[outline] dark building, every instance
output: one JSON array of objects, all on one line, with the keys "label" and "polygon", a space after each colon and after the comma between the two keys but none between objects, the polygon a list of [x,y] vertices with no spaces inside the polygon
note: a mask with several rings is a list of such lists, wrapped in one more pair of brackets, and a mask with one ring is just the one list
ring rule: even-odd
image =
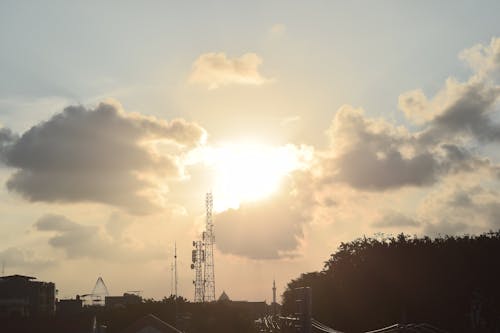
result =
[{"label": "dark building", "polygon": [[269,311],[268,306],[264,301],[258,301],[254,302],[250,301],[232,301],[224,290],[217,301],[223,303],[224,303],[232,307],[245,312],[249,313],[252,317],[257,318],[267,315]]},{"label": "dark building", "polygon": [[83,309],[83,301],[77,294],[76,299],[66,299],[58,300],[56,307],[57,313],[62,314],[75,314],[81,312]]},{"label": "dark building", "polygon": [[50,315],[55,313],[55,284],[51,282],[32,281],[37,278],[28,276],[16,275],[0,277],[0,316],[8,317],[13,316],[19,316],[24,317]]},{"label": "dark building", "polygon": [[126,307],[127,305],[138,304],[142,303],[142,298],[139,296],[134,294],[124,293],[123,296],[106,296],[105,299],[105,306],[108,307],[114,308],[119,307]]}]

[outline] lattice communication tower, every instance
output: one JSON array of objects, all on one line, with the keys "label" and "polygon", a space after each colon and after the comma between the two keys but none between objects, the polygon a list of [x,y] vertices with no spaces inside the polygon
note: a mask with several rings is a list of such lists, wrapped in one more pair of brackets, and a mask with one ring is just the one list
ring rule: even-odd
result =
[{"label": "lattice communication tower", "polygon": [[195,293],[194,302],[203,302],[204,296],[203,268],[202,264],[204,261],[204,256],[203,245],[202,241],[198,240],[199,241],[193,241],[192,260],[191,268],[195,270],[195,279],[193,283],[195,287]]},{"label": "lattice communication tower", "polygon": [[214,262],[213,247],[215,243],[215,237],[212,213],[213,207],[213,200],[212,193],[207,193],[206,198],[206,228],[202,235],[202,240],[193,241],[192,260],[191,268],[195,270],[195,280],[193,281],[195,288],[195,302],[210,302],[215,301],[215,285]]},{"label": "lattice communication tower", "polygon": [[215,301],[215,279],[214,264],[213,247],[215,242],[215,238],[212,214],[213,206],[213,200],[212,193],[206,193],[206,230],[203,234],[203,241],[205,250],[204,273],[204,286],[205,284],[204,301],[207,302],[211,302]]}]

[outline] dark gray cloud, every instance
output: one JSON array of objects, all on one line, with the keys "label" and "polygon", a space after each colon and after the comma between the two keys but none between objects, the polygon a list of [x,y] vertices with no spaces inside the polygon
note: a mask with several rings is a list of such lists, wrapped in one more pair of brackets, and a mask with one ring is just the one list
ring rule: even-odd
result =
[{"label": "dark gray cloud", "polygon": [[405,129],[396,127],[384,121],[371,119],[364,116],[363,111],[349,106],[344,106],[337,113],[330,131],[332,146],[331,150],[334,155],[321,159],[323,177],[323,181],[327,183],[334,182],[344,182],[356,188],[368,190],[383,190],[410,185],[415,186],[429,185],[435,182],[440,170],[440,163],[435,153],[418,144],[417,138]]},{"label": "dark gray cloud", "polygon": [[[261,201],[242,203],[238,209],[230,209],[216,215],[215,223],[217,238],[217,247],[221,252],[233,254],[253,259],[276,259],[295,256],[303,236],[303,226],[309,221],[312,208],[311,200],[305,194],[307,186],[302,187],[299,183],[305,182],[307,176],[296,173],[294,183],[285,184],[280,191],[271,197]],[[293,190],[300,187],[301,193]]]},{"label": "dark gray cloud", "polygon": [[[148,247],[138,248],[133,246],[127,239],[122,237],[122,230],[116,234],[111,234],[109,229],[103,230],[97,226],[80,224],[73,221],[64,216],[55,214],[47,214],[38,219],[34,225],[35,230],[50,233],[49,244],[53,247],[62,250],[68,258],[88,258],[104,260],[123,261],[137,260],[141,261],[162,258],[166,255],[165,251],[159,247],[153,244],[148,244]],[[114,224],[116,223],[117,216],[112,216],[108,222]]]},{"label": "dark gray cloud", "polygon": [[1,162],[5,162],[5,154],[7,149],[12,143],[18,139],[18,136],[13,133],[10,129],[6,128],[2,127],[4,128],[0,128],[0,160]]},{"label": "dark gray cloud", "polygon": [[440,108],[438,107],[437,114],[426,124],[427,128],[422,134],[420,139],[424,142],[437,142],[443,140],[449,140],[454,138],[458,135],[463,136],[468,136],[483,142],[500,141],[500,125],[493,120],[492,115],[497,101],[500,96],[500,88],[488,81],[481,81],[474,77],[470,81],[462,84],[456,83],[457,87],[445,87],[449,90],[445,93],[453,102]]},{"label": "dark gray cloud", "polygon": [[384,228],[391,228],[412,227],[417,227],[421,225],[421,223],[418,219],[410,217],[399,212],[394,211],[386,214],[379,220],[372,224],[373,227]]},{"label": "dark gray cloud", "polygon": [[[179,119],[168,122],[154,118],[123,112],[116,104],[102,103],[92,110],[81,106],[72,106],[48,120],[33,127],[16,140],[7,145],[2,154],[4,162],[9,166],[18,170],[7,180],[7,188],[31,201],[62,202],[75,202],[86,201],[103,203],[122,207],[133,213],[147,213],[155,208],[154,192],[158,189],[158,178],[165,179],[178,177],[182,171],[177,161],[178,154],[195,146],[204,139],[205,131],[198,125]],[[156,152],[152,142],[166,141],[178,146],[171,155]]]},{"label": "dark gray cloud", "polygon": [[402,187],[407,185],[418,186],[430,185],[436,181],[438,168],[438,164],[433,155],[429,153],[425,153],[406,160],[399,151],[395,150],[388,151],[384,157],[379,158],[375,152],[366,147],[359,147],[358,149],[344,154],[334,161],[337,169],[335,176],[335,180],[345,182],[356,188],[371,190],[382,190]]}]

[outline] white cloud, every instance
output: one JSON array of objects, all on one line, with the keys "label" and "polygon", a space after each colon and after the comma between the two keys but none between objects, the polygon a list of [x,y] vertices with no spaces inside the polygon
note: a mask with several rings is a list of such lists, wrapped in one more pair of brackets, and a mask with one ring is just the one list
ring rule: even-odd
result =
[{"label": "white cloud", "polygon": [[500,38],[494,36],[491,40],[489,45],[478,44],[468,49],[463,50],[460,54],[459,57],[463,60],[473,69],[474,69],[479,76],[484,76],[496,71],[500,68]]},{"label": "white cloud", "polygon": [[189,80],[190,83],[197,83],[207,85],[209,89],[215,89],[223,86],[232,84],[251,85],[261,85],[270,80],[262,75],[259,71],[259,67],[262,63],[262,59],[255,53],[247,53],[237,58],[228,58],[225,53],[206,53],[199,56],[197,60],[193,63],[192,70]]}]

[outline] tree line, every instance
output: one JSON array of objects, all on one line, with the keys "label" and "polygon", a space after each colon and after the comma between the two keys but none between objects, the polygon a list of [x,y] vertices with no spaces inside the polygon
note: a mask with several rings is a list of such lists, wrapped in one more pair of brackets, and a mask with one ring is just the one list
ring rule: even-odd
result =
[{"label": "tree line", "polygon": [[396,323],[428,323],[450,332],[500,332],[500,231],[473,236],[441,236],[436,238],[411,236],[400,234],[395,237],[382,236],[370,238],[365,237],[341,244],[325,263],[321,271],[303,274],[289,283],[283,297],[283,313],[294,314],[296,307],[293,289],[309,285],[312,289],[313,317],[335,329],[350,332],[362,332],[387,326]]}]

